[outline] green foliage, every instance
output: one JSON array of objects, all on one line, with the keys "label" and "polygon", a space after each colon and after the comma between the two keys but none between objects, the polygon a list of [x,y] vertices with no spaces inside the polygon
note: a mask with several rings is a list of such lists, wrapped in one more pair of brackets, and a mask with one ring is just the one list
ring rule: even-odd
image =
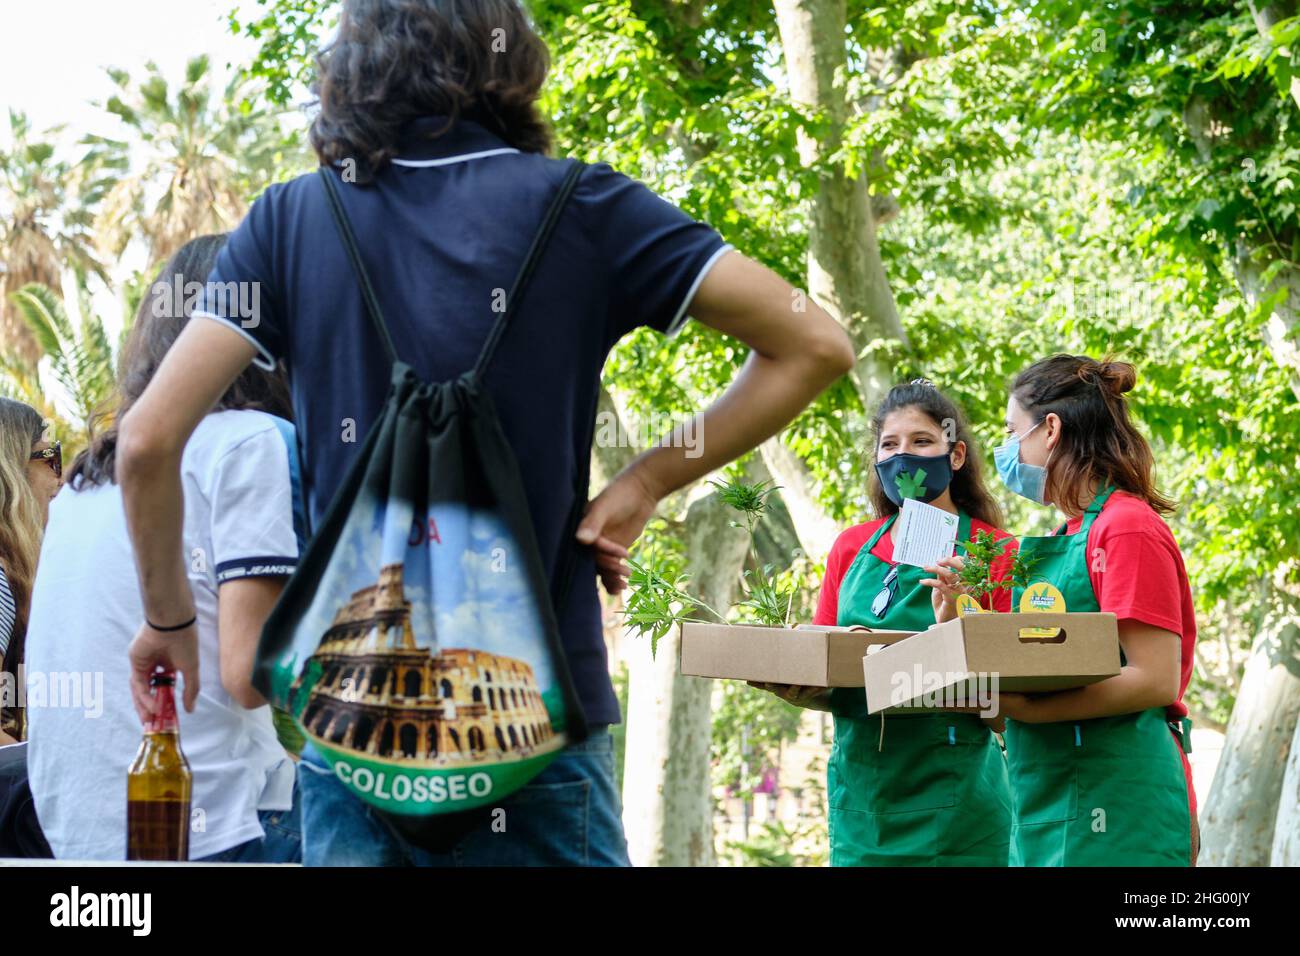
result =
[{"label": "green foliage", "polygon": [[160,262],[196,235],[234,230],[252,199],[273,181],[305,172],[310,166],[300,132],[283,129],[278,113],[265,106],[250,106],[260,90],[238,75],[221,90],[214,88],[206,55],[188,61],[183,83],[173,88],[155,63],[147,63],[143,78],[135,79],[124,69],[107,70],[117,91],[99,106],[120,120],[127,135],[122,140],[92,134],[83,140],[90,150],[84,162],[114,182],[106,193],[95,225],[102,245],[119,257],[131,240],[138,237],[147,241],[150,262]]},{"label": "green foliage", "polygon": [[6,353],[4,370],[9,382],[0,387],[45,412],[52,407],[39,392],[37,370],[41,350],[8,295],[32,283],[58,288],[66,271],[107,279],[107,268],[95,247],[91,225],[109,181],[83,161],[75,161],[65,154],[63,126],[36,133],[24,113],[9,110],[8,144],[0,149],[0,345]]},{"label": "green foliage", "polygon": [[611,672],[611,680],[619,705],[621,720],[609,728],[613,750],[616,790],[622,794],[624,774],[626,747],[628,704],[630,688],[630,673],[626,664],[620,662],[617,668]]},{"label": "green foliage", "polygon": [[[1300,147],[1295,140],[1296,102],[1275,82],[1290,70],[1279,67],[1276,49],[1267,53],[1246,4],[1224,0],[1199,4],[1195,16],[1152,16],[1146,5],[1124,2],[1099,6],[1077,2],[1036,4],[1040,28],[1054,33],[1058,41],[1040,51],[1042,69],[1030,90],[1039,107],[1031,116],[1045,125],[1076,130],[1114,144],[1133,180],[1127,198],[1149,224],[1139,241],[1163,243],[1186,254],[1233,259],[1239,239],[1271,250],[1269,254],[1290,258],[1297,224],[1295,194]],[[1295,25],[1279,24],[1279,35],[1290,34]]]},{"label": "green foliage", "polygon": [[1071,2],[1035,4],[1028,27],[1054,40],[1039,47],[1026,97],[1038,106],[1027,114],[1033,124],[1093,142],[1109,181],[1105,200],[1115,214],[1107,230],[1087,230],[1082,238],[1148,289],[1149,314],[1079,322],[1069,330],[1091,350],[1117,340],[1138,362],[1142,379],[1133,399],[1143,423],[1153,436],[1162,484],[1180,501],[1173,521],[1198,603],[1200,660],[1188,697],[1199,713],[1224,721],[1235,692],[1235,676],[1253,636],[1279,613],[1300,582],[1300,563],[1293,558],[1300,518],[1293,504],[1300,492],[1300,406],[1296,371],[1286,372],[1266,343],[1265,331],[1280,303],[1267,284],[1300,263],[1300,222],[1295,201],[1300,161],[1297,103],[1292,89],[1297,19],[1282,20],[1264,37],[1247,4],[1221,0],[1154,15],[1148,6],[1127,2],[1099,5]]},{"label": "green foliage", "polygon": [[[734,605],[743,620],[768,626],[789,626],[796,590],[788,580],[783,583],[777,576],[780,569],[771,563],[742,571],[741,589],[745,597]],[[724,480],[713,480],[709,483],[719,490],[714,493],[722,503],[740,513],[742,520],[730,525],[745,530],[749,539],[749,552],[754,564],[758,563],[756,531],[770,504],[769,498],[780,489],[771,479],[749,484],[736,474],[733,467],[733,473]]]},{"label": "green foliage", "polygon": [[108,279],[105,265],[98,256],[91,231],[95,209],[113,182],[86,163],[67,158],[58,144],[65,130],[62,126],[36,133],[25,113],[9,110],[8,148],[0,151],[0,257],[13,290],[33,280],[52,284],[64,269]]},{"label": "green foliage", "polygon": [[41,383],[37,364],[25,358],[14,349],[0,353],[0,396],[25,403],[40,412],[43,418],[51,423],[56,436],[64,434],[66,430],[52,402],[47,399]]},{"label": "green foliage", "polygon": [[336,26],[340,4],[326,0],[257,0],[258,9],[245,19],[238,8],[227,17],[231,33],[260,41],[259,49],[252,63],[246,69],[246,75],[263,83],[268,102],[281,106],[290,105],[295,87],[310,85],[314,69],[314,59],[322,35]]},{"label": "green foliage", "polygon": [[826,865],[829,855],[823,766],[819,759],[810,761],[802,786],[789,788],[791,796],[805,805],[793,826],[779,820],[767,820],[752,829],[747,842],[727,841],[720,856],[731,865],[769,867],[818,867]]},{"label": "green foliage", "polygon": [[738,865],[765,867],[794,867],[814,865],[822,865],[801,857],[792,850],[801,834],[808,829],[807,823],[791,828],[779,820],[768,820],[759,825],[758,834],[751,834],[749,842],[729,841],[726,848],[734,854]]},{"label": "green foliage", "polygon": [[[77,414],[83,423],[88,421],[97,408],[111,395],[114,386],[113,367],[113,353],[101,322],[87,312],[79,329],[74,327],[57,296],[44,285],[30,284],[10,296],[50,363],[54,376],[74,403]],[[88,297],[84,297],[81,304],[84,310],[89,306]]]},{"label": "green foliage", "polygon": [[743,799],[749,799],[768,771],[775,766],[781,746],[795,740],[804,711],[771,694],[741,682],[726,681],[718,683],[717,703],[713,712],[713,785],[731,789]]},{"label": "green foliage", "polygon": [[[0,390],[42,411],[55,434],[63,443],[65,459],[69,461],[89,442],[91,422],[97,413],[105,412],[114,393],[116,350],[110,342],[101,319],[94,315],[88,291],[83,283],[79,287],[78,306],[81,316],[80,326],[75,325],[66,312],[63,302],[46,286],[31,283],[8,296],[45,356],[44,363],[70,407],[71,419],[67,420],[47,397],[51,392],[42,381],[37,367],[12,350],[0,357],[0,368],[9,387]],[[129,317],[123,332],[130,328]]]}]

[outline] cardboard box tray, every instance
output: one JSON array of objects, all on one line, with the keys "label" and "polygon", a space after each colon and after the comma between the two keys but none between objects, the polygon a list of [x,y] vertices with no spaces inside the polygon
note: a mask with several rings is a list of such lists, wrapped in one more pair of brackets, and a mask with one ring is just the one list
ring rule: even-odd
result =
[{"label": "cardboard box tray", "polygon": [[860,687],[864,685],[863,659],[870,647],[893,644],[911,636],[913,632],[853,630],[818,626],[791,628],[686,622],[682,625],[679,666],[682,675],[819,687]]},{"label": "cardboard box tray", "polygon": [[971,615],[932,627],[862,658],[863,682],[871,714],[891,706],[915,704],[922,693],[944,690],[973,701],[981,686],[992,686],[986,678],[997,674],[997,690],[1020,692],[1048,692],[1084,686],[1119,674],[1120,666],[1117,620],[1112,613],[1000,613]]}]

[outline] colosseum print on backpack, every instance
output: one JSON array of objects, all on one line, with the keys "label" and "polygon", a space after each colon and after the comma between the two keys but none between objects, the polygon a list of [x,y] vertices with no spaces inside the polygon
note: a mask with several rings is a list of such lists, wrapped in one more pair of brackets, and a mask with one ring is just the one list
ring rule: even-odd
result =
[{"label": "colosseum print on backpack", "polygon": [[[351,792],[381,811],[409,840],[440,847],[456,824],[446,815],[494,806],[545,768],[565,745],[586,739],[587,729],[560,644],[556,608],[542,565],[516,461],[482,379],[582,169],[573,163],[541,223],[474,368],[450,382],[427,384],[398,359],[341,202],[333,174],[322,168],[321,181],[372,320],[392,362],[392,383],[383,409],[263,631],[256,684],[272,702],[290,711],[304,734]],[[579,502],[571,515],[553,595],[564,595],[572,575]]]}]

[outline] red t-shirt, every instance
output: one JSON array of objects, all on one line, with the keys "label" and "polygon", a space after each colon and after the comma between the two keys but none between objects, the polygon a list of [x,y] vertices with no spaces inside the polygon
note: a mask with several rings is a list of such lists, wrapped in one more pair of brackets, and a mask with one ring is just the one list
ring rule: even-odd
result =
[{"label": "red t-shirt", "polygon": [[[826,574],[823,580],[813,624],[834,626],[838,620],[838,600],[840,583],[861,549],[888,518],[880,518],[875,520],[848,528],[839,535],[828,556]],[[970,524],[971,537],[982,531],[992,532],[998,540],[1012,539],[1005,555],[994,562],[991,569],[995,580],[1001,580],[1009,573],[1010,553],[1018,546],[1013,536],[972,517]],[[892,532],[882,536],[870,553],[893,565],[893,545]],[[1011,594],[1009,589],[992,592],[992,610],[1006,612],[1010,610]],[[990,595],[980,601],[985,608],[989,607]]]},{"label": "red t-shirt", "polygon": [[[1166,522],[1145,501],[1124,491],[1114,491],[1090,528],[1088,538],[1088,558],[1091,583],[1101,611],[1114,613],[1120,621],[1132,620],[1172,632],[1181,636],[1181,677],[1178,700],[1166,710],[1171,719],[1184,717],[1188,711],[1182,699],[1193,670],[1196,629],[1191,591],[1181,552]],[[1083,520],[1081,515],[1067,522],[1067,533],[1077,533]]]}]

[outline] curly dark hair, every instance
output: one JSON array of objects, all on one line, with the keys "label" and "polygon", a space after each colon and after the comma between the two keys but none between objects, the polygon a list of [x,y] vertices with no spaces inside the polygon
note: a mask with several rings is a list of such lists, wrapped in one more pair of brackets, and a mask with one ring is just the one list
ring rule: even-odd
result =
[{"label": "curly dark hair", "polygon": [[549,53],[518,0],[344,0],[337,37],[317,56],[317,78],[312,88],[318,110],[310,131],[310,140],[322,164],[354,160],[359,181],[369,181],[397,154],[404,126],[418,117],[445,116],[448,123],[432,136],[441,135],[462,117],[478,123],[524,152],[547,153],[552,135],[535,104],[549,67]]}]

